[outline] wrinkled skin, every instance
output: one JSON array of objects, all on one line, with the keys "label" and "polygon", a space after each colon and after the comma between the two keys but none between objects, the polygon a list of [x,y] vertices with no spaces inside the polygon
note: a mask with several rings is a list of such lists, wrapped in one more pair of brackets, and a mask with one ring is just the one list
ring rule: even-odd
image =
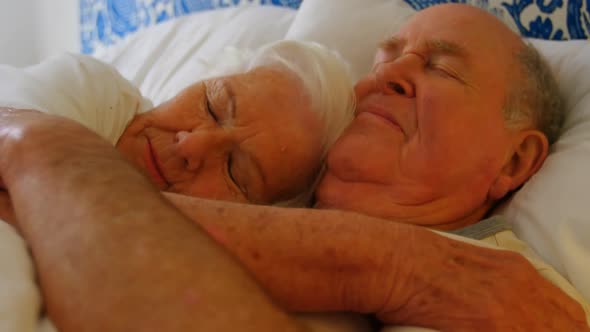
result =
[{"label": "wrinkled skin", "polygon": [[246,73],[215,78],[196,83],[184,90],[171,100],[148,112],[135,117],[118,142],[117,147],[153,181],[161,190],[199,197],[222,200],[268,204],[292,198],[308,189],[320,167],[321,157],[322,124],[318,114],[312,111],[311,102],[297,77],[287,71],[269,67],[261,67]]}]

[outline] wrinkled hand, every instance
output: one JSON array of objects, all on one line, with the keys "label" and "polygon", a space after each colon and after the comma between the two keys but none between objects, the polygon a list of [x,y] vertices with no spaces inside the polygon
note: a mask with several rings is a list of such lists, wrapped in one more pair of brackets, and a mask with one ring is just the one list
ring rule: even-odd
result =
[{"label": "wrinkled hand", "polygon": [[383,309],[377,313],[378,318],[387,323],[428,327],[444,331],[589,331],[584,312],[579,304],[536,272],[533,266],[522,256],[513,252],[483,248],[452,240],[431,233],[431,235],[416,234],[407,248],[407,260],[400,263],[405,265],[407,273],[400,274],[398,270],[394,275],[398,277],[404,276],[402,283],[393,289],[395,294],[391,294]]}]

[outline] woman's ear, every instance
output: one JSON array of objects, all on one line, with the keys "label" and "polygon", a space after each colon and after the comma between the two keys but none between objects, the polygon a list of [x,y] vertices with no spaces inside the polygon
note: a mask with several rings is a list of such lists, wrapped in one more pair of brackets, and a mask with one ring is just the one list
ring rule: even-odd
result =
[{"label": "woman's ear", "polygon": [[516,189],[523,184],[539,170],[547,156],[549,148],[548,140],[544,134],[538,130],[534,129],[527,129],[515,133],[513,137],[511,154],[507,158],[505,163],[500,173],[492,185],[488,194],[490,199],[494,200],[499,200],[511,191]]}]

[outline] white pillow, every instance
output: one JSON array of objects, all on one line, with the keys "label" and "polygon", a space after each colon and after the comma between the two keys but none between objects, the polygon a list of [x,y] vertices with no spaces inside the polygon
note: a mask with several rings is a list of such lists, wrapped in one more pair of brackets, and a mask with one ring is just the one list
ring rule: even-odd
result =
[{"label": "white pillow", "polygon": [[[80,18],[80,32],[82,52],[91,55],[100,50],[118,43],[129,35],[158,24],[186,15],[230,8],[250,6],[255,7],[272,5],[287,8],[297,9],[302,0],[201,0],[79,0]],[[55,17],[60,20],[63,17]]]},{"label": "white pillow", "polygon": [[163,23],[143,30],[127,39],[119,45],[97,52],[94,56],[115,66],[122,74],[139,88],[143,95],[152,100],[155,105],[167,100],[174,96],[183,88],[206,77],[211,69],[211,61],[228,46],[255,49],[268,42],[283,39],[297,11],[288,8],[271,6],[245,6],[197,13]]},{"label": "white pillow", "polygon": [[[590,44],[586,41],[553,42],[543,41],[533,41],[554,69],[568,104],[568,112],[563,133],[540,172],[529,181],[508,205],[505,211],[509,219],[513,221],[516,233],[569,280],[590,301],[590,201],[585,197],[590,197],[590,165]],[[347,59],[352,62],[352,68],[356,79],[368,72],[378,43],[381,39],[397,29],[414,12],[404,1],[380,0],[305,0],[287,34],[287,38],[318,41],[336,49]],[[325,17],[336,18],[330,21]]]},{"label": "white pillow", "polygon": [[379,43],[398,29],[409,16],[415,12],[409,5],[402,1],[379,0],[304,0],[285,38],[299,40],[316,41],[338,51],[346,59],[350,61],[353,79],[356,81],[369,71],[372,65],[375,52]]},{"label": "white pillow", "polygon": [[590,300],[590,200],[590,96],[590,44],[586,41],[574,41],[560,42],[537,40],[531,41],[547,59],[554,71],[567,102],[567,114],[561,137],[553,146],[551,152],[542,168],[514,197],[504,212],[508,218],[513,221],[515,233],[526,242],[570,281],[586,298]]}]

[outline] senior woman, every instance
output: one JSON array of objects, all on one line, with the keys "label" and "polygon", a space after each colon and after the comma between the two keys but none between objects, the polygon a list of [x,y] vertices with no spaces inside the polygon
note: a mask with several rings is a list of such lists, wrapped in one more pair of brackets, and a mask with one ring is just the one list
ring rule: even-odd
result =
[{"label": "senior woman", "polygon": [[311,195],[326,152],[352,118],[353,110],[352,83],[346,66],[339,56],[319,44],[293,41],[281,41],[266,45],[255,51],[233,50],[219,56],[217,63],[223,68],[216,68],[216,77],[194,83],[166,102],[155,107],[113,68],[90,57],[78,55],[62,55],[33,67],[22,69],[0,66],[0,106],[41,111],[71,118],[94,130],[113,144],[147,175],[160,190],[200,197],[261,204],[304,205]]},{"label": "senior woman", "polygon": [[[161,190],[206,198],[263,204],[302,206],[308,202],[321,172],[323,157],[353,116],[354,102],[352,85],[347,66],[338,55],[318,44],[293,41],[279,41],[252,51],[230,50],[219,58],[216,76],[190,85],[168,101],[155,107],[113,68],[90,57],[78,55],[62,55],[36,66],[23,69],[0,66],[0,106],[44,112],[67,117],[80,122],[111,142]],[[18,278],[21,286],[9,302],[9,307],[0,309],[10,320],[11,329],[19,324],[34,325],[37,317],[30,317],[38,303],[36,286],[27,266],[28,256],[23,246],[18,245],[19,254],[26,261],[11,269],[23,275]],[[366,321],[352,316],[326,315],[302,315],[298,318],[315,331],[361,331],[368,328]],[[44,317],[40,331],[55,331],[50,321]],[[4,283],[0,277],[0,289]]]}]

